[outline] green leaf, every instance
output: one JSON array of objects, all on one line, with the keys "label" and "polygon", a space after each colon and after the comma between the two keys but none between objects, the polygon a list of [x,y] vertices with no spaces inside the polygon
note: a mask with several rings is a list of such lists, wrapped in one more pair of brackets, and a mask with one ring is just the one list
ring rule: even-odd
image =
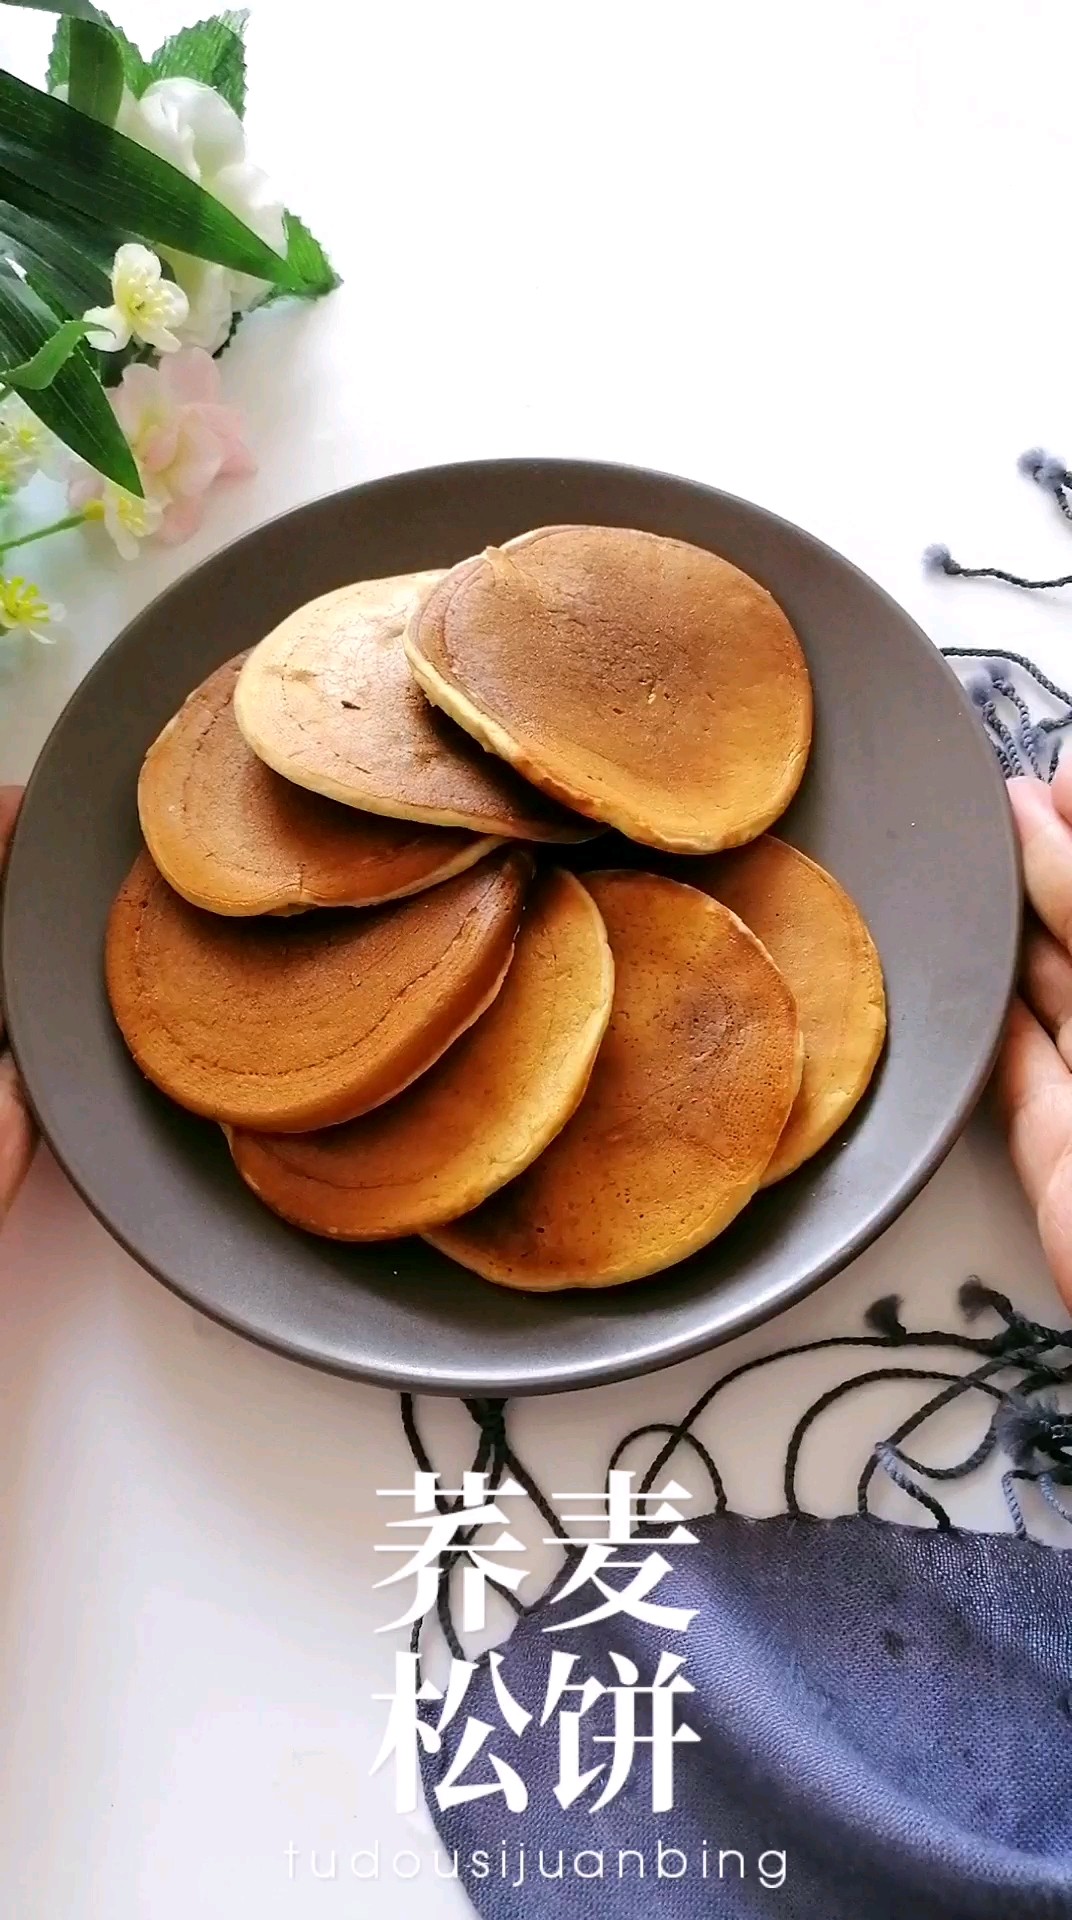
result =
[{"label": "green leaf", "polygon": [[71,319],[64,322],[31,357],[14,366],[0,367],[0,380],[22,393],[39,391],[50,385],[89,329],[85,320]]},{"label": "green leaf", "polygon": [[287,264],[290,271],[291,285],[275,288],[269,296],[270,301],[288,292],[307,297],[319,297],[331,292],[341,284],[340,276],[336,273],[322,247],[298,216],[287,210],[285,217],[287,240]]},{"label": "green leaf", "polygon": [[246,92],[245,52],[241,35],[246,15],[233,13],[213,17],[181,30],[166,40],[149,61],[149,83],[172,77],[187,77],[214,88],[241,118],[244,113]]},{"label": "green leaf", "polygon": [[0,170],[0,257],[17,264],[59,314],[80,316],[88,307],[110,304],[110,266],[120,237],[71,222],[62,225],[55,218],[45,219],[11,204],[6,198],[7,180]]},{"label": "green leaf", "polygon": [[0,167],[20,183],[8,196],[21,206],[21,186],[40,189],[57,207],[118,228],[150,245],[176,249],[300,292],[287,263],[225,207],[182,173],[121,134],[0,70]]},{"label": "green leaf", "polygon": [[111,221],[100,222],[78,212],[58,207],[46,189],[34,186],[13,174],[6,173],[0,164],[0,200],[16,203],[27,218],[64,236],[109,280],[116,249],[128,236]]},{"label": "green leaf", "polygon": [[90,0],[5,0],[5,4],[12,4],[36,10],[62,14],[79,20],[100,22],[104,17]]},{"label": "green leaf", "polygon": [[[136,46],[105,12],[92,8],[89,16],[95,19],[112,34],[120,50],[126,83],[135,94],[140,94],[147,83],[148,73],[147,64]],[[45,84],[52,93],[61,85],[68,83],[70,74],[70,20],[62,17],[57,25],[51,49]]]},{"label": "green leaf", "polygon": [[70,76],[68,97],[70,105],[109,127],[114,124],[123,94],[124,80],[123,56],[118,41],[106,27],[91,21],[77,19],[70,22]]},{"label": "green leaf", "polygon": [[[34,412],[68,447],[117,484],[140,496],[143,490],[134,457],[86,353],[76,347],[48,387],[26,390],[25,399]],[[55,332],[54,316],[37,294],[9,269],[0,269],[0,355],[16,367],[34,358]]]}]

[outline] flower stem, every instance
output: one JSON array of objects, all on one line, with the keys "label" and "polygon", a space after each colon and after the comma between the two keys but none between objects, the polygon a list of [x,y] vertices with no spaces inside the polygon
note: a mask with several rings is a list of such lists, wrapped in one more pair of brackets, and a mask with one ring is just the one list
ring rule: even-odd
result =
[{"label": "flower stem", "polygon": [[86,517],[84,512],[77,512],[9,540],[0,541],[0,556],[11,550],[41,539],[49,535],[81,525]]}]

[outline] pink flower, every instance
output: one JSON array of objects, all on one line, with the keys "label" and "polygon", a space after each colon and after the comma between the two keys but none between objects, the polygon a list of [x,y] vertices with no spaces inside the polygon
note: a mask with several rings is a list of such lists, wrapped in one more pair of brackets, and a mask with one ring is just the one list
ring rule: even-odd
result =
[{"label": "pink flower", "polygon": [[[154,366],[142,363],[130,364],[108,397],[134,452],[147,497],[156,509],[144,518],[144,534],[156,533],[167,544],[178,544],[197,530],[203,518],[205,495],[217,479],[251,474],[256,466],[242,439],[239,413],[220,402],[220,373],[214,359],[202,348],[185,348]],[[72,511],[86,510],[94,502],[108,503],[113,485],[83,463],[76,464],[67,493]],[[114,517],[98,507],[91,517],[103,517],[110,528]]]}]

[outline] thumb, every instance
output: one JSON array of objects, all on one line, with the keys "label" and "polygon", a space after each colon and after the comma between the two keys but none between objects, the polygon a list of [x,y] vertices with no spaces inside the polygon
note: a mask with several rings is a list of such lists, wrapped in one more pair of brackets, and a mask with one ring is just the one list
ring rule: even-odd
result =
[{"label": "thumb", "polygon": [[1016,778],[1008,782],[1008,791],[1022,848],[1025,886],[1028,897],[1038,916],[1067,950],[1072,946],[1072,828],[1056,809],[1050,788],[1042,781],[1030,778]]}]

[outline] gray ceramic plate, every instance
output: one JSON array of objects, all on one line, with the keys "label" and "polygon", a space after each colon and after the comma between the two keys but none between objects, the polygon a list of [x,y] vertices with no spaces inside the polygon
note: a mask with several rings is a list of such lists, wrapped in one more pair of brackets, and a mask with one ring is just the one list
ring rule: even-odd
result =
[{"label": "gray ceramic plate", "polygon": [[[81,1194],[119,1241],[152,1273],[219,1321],[292,1357],[387,1385],[484,1395],[549,1391],[637,1374],[703,1350],[776,1313],[828,1278],[877,1236],[926,1182],[962,1128],[992,1064],[1013,975],[1019,924],[1019,870],[1001,777],[953,676],[921,631],[878,587],[820,542],[752,505],[671,476],[580,461],[490,461],[402,474],[313,503],[253,532],[178,582],[125,631],[77,690],[50,737],[30,783],[11,854],[3,915],[2,964],[11,1042],[46,1137]],[[791,1180],[762,1195],[714,1246],[659,1278],[614,1291],[529,1297],[483,1284],[417,1241],[364,1249],[330,1245],[287,1228],[261,1207],[233,1173],[220,1131],[170,1106],[134,1070],[111,1019],[102,982],[102,942],[109,904],[139,845],[134,788],[143,751],[195,683],[307,599],[348,581],[449,563],[535,525],[570,521],[625,524],[683,538],[721,552],[771,588],[802,638],[815,685],[817,725],[810,770],[781,832],[831,868],[862,906],[883,959],[890,1003],[889,1044],[869,1095],[839,1140]]]}]

